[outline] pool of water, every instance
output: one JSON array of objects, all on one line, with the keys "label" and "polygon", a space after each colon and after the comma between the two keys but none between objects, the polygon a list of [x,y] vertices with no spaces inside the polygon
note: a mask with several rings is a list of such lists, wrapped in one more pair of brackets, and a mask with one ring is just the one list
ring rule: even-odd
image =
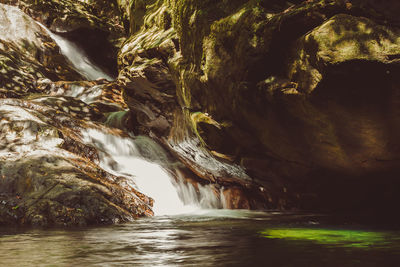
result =
[{"label": "pool of water", "polygon": [[323,216],[288,213],[212,210],[186,215],[164,216],[140,219],[132,223],[111,226],[73,229],[36,229],[0,228],[0,266],[6,266],[400,266],[400,230],[385,230],[345,223],[329,223],[330,220]]}]

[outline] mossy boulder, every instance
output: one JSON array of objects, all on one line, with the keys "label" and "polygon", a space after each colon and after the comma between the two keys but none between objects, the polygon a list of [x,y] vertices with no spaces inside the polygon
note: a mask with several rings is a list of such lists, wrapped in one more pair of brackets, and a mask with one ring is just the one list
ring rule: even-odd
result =
[{"label": "mossy boulder", "polygon": [[[132,14],[139,10],[145,11],[140,19],[141,23],[131,22],[130,30],[132,34],[123,45],[119,53],[118,62],[120,69],[118,79],[120,83],[124,86],[124,98],[131,111],[132,119],[135,126],[133,130],[136,133],[148,134],[152,132],[159,136],[166,136],[170,130],[173,120],[173,115],[178,106],[176,95],[176,87],[171,74],[170,69],[166,60],[174,56],[178,49],[175,42],[177,38],[175,30],[171,26],[171,12],[162,1],[149,1],[148,3],[143,1],[133,1],[128,2],[120,1],[121,9],[126,10],[127,14]],[[156,15],[151,15],[154,11]],[[135,16],[134,20],[139,19]],[[152,10],[148,13],[146,10]]]},{"label": "mossy boulder", "polygon": [[292,81],[297,83],[298,87],[301,92],[309,93],[315,89],[323,78],[325,74],[329,69],[344,63],[355,62],[360,62],[360,66],[364,63],[379,63],[388,65],[388,70],[399,61],[400,53],[400,32],[398,28],[391,28],[380,25],[367,18],[350,16],[350,15],[340,14],[333,17],[311,32],[306,35],[298,41],[298,45],[293,50],[296,55],[294,61],[289,69],[288,76]]}]

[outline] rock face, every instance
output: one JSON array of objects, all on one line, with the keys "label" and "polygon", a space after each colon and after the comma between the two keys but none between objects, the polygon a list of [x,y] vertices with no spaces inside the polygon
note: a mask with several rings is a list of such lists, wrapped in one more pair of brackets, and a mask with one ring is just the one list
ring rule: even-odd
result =
[{"label": "rock face", "polygon": [[60,54],[57,46],[33,20],[12,6],[0,5],[0,96],[7,99],[1,101],[0,157],[1,191],[0,214],[3,221],[33,224],[77,225],[121,221],[150,214],[151,199],[141,194],[128,185],[124,179],[107,173],[97,165],[99,158],[95,148],[82,140],[82,128],[100,128],[122,136],[127,131],[152,137],[170,152],[168,156],[179,160],[176,169],[191,184],[201,183],[213,186],[226,199],[225,208],[299,209],[325,211],[384,213],[389,214],[399,201],[400,176],[400,35],[399,4],[395,1],[356,0],[226,1],[190,0],[42,1],[6,1],[65,37],[76,41],[110,73],[119,74],[116,81],[83,81]]},{"label": "rock face", "polygon": [[329,69],[342,64],[354,62],[368,63],[366,62],[379,63],[388,65],[387,70],[391,65],[395,65],[399,62],[400,33],[398,28],[389,28],[375,23],[367,18],[350,16],[351,15],[340,14],[333,17],[317,28],[300,39],[293,50],[296,55],[288,74],[289,78],[296,83],[300,91],[309,94],[317,87]]},{"label": "rock face", "polygon": [[68,64],[64,57],[60,54],[57,46],[54,42],[35,21],[14,7],[0,4],[0,66],[1,70],[0,89],[0,98],[9,97],[17,97],[36,92],[36,81],[41,78],[47,77],[53,80],[70,80],[81,79],[81,75],[75,72]]},{"label": "rock face", "polygon": [[[12,99],[1,100],[0,147],[0,204],[1,224],[15,223],[19,224],[71,226],[75,225],[106,224],[128,221],[140,216],[151,215],[151,200],[135,190],[120,177],[116,177],[107,173],[96,165],[98,158],[96,150],[89,145],[82,143],[79,137],[79,129],[86,129],[94,126],[71,117],[65,112],[56,111],[43,103],[42,99],[32,101]],[[66,102],[63,108],[70,108]]]},{"label": "rock face", "polygon": [[[135,87],[128,87],[125,95],[134,117],[146,116],[148,121],[135,129],[154,133],[159,136],[169,132],[167,144],[199,177],[214,182],[235,181],[251,191],[250,196],[258,195],[267,207],[365,211],[393,207],[398,200],[396,193],[399,189],[400,183],[397,178],[400,172],[399,129],[399,71],[400,37],[398,17],[392,15],[400,10],[396,0],[383,3],[376,1],[272,1],[193,1],[118,1],[124,16],[130,18],[130,36],[119,53],[120,78],[126,83],[135,82],[145,79],[151,82],[152,95],[172,94],[179,104],[169,105],[167,122],[162,134],[152,129],[150,121],[157,121],[160,115],[150,116],[128,97],[137,94]],[[221,171],[224,164],[243,170],[246,175]],[[161,78],[168,86],[157,86]],[[263,190],[256,190],[258,184]],[[171,89],[175,85],[176,93]]]},{"label": "rock face", "polygon": [[119,18],[119,13],[115,1],[89,0],[80,0],[76,1],[66,0],[51,0],[47,1],[27,0],[4,0],[0,2],[3,3],[17,6],[31,17],[45,25],[53,31],[79,44],[89,57],[98,65],[111,75],[115,76],[117,72],[116,55],[119,47],[124,38],[124,29]]},{"label": "rock face", "polygon": [[124,135],[115,129],[111,130],[102,124],[90,122],[95,121],[106,122],[110,114],[123,111],[126,107],[121,96],[121,89],[117,84],[102,80],[96,81],[79,81],[83,77],[75,71],[61,54],[58,47],[42,28],[32,19],[15,7],[0,4],[0,99],[0,135],[0,225],[19,224],[45,226],[80,226],[94,224],[108,224],[133,220],[138,217],[151,215],[152,200],[135,189],[122,177],[114,176],[100,168],[98,151],[94,147],[83,140],[83,131],[93,128],[105,131],[114,131],[116,135]]},{"label": "rock face", "polygon": [[[318,165],[334,169],[365,173],[372,171],[395,170],[399,156],[399,144],[397,140],[400,134],[398,126],[400,121],[398,114],[398,78],[399,73],[400,31],[376,24],[365,18],[359,18],[348,15],[336,15],[297,41],[297,45],[293,49],[294,57],[288,72],[288,76],[295,85],[288,93],[296,95],[302,103],[302,110],[298,109],[293,117],[297,116],[304,121],[307,146],[313,153],[307,153],[308,159]],[[302,95],[309,99],[300,100]]]}]

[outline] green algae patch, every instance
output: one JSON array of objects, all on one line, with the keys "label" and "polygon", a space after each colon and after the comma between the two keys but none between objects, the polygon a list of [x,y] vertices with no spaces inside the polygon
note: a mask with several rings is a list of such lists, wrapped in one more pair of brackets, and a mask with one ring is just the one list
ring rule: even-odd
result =
[{"label": "green algae patch", "polygon": [[280,228],[276,229],[268,229],[261,232],[261,236],[271,239],[283,239],[295,241],[310,241],[318,244],[352,248],[386,247],[390,243],[388,240],[388,234],[383,232],[370,231],[354,230],[328,229],[319,229],[297,228]]}]

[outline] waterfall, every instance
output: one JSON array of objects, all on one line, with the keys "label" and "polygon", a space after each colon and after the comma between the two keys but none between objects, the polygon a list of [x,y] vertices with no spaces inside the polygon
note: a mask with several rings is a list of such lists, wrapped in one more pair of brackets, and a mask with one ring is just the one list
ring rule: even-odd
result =
[{"label": "waterfall", "polygon": [[42,23],[37,22],[56,43],[60,48],[62,53],[72,64],[79,73],[89,80],[95,80],[100,78],[104,78],[110,81],[115,80],[107,74],[98,67],[93,63],[91,61],[85,53],[76,45],[72,42],[52,32],[46,27]]},{"label": "waterfall", "polygon": [[[83,141],[87,145],[95,147],[99,155],[99,166],[113,175],[125,177],[131,186],[155,200],[153,210],[156,215],[168,215],[190,213],[203,209],[224,208],[222,190],[218,192],[212,186],[188,183],[178,171],[174,176],[172,172],[174,163],[170,162],[162,147],[149,138],[143,136],[131,137],[127,136],[123,137],[108,132],[106,128],[102,130],[90,128],[81,130]],[[44,25],[38,23],[60,47],[62,53],[84,77],[90,80],[94,80],[100,78],[113,79],[92,63],[84,53],[73,43],[47,29]],[[101,94],[101,86],[93,87],[91,92],[85,92],[81,86],[74,86],[71,91],[65,94],[79,99],[88,104]],[[114,113],[114,117],[123,116],[124,112]],[[106,122],[111,124],[112,118]]]},{"label": "waterfall", "polygon": [[157,215],[168,215],[190,213],[205,208],[210,209],[223,207],[221,200],[220,193],[216,193],[211,186],[196,185],[197,189],[191,183],[184,183],[184,179],[174,179],[173,175],[168,172],[168,167],[172,165],[167,156],[161,147],[148,137],[140,136],[135,138],[118,136],[95,129],[87,129],[81,131],[84,143],[95,147],[99,153],[100,167],[114,175],[126,177],[132,186],[141,192],[153,198],[154,202],[153,212]]}]

